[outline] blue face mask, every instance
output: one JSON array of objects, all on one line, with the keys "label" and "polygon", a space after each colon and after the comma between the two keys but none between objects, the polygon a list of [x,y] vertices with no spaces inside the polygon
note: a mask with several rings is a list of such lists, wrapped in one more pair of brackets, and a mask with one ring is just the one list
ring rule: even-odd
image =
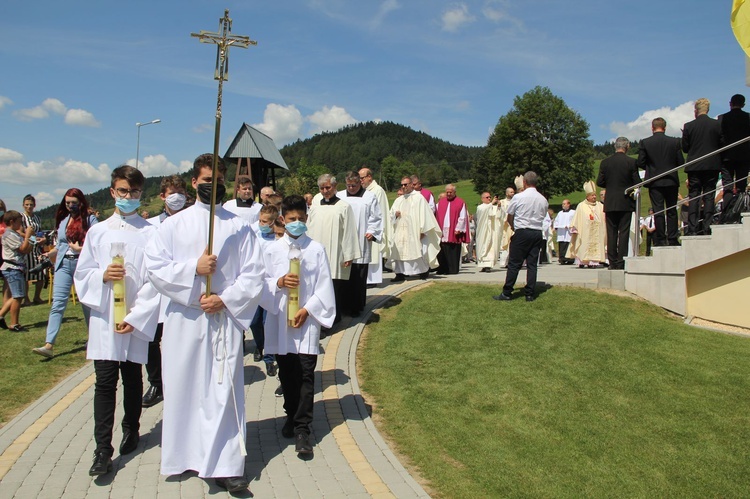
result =
[{"label": "blue face mask", "polygon": [[285,227],[287,232],[293,236],[298,237],[305,233],[307,229],[306,223],[299,221],[295,221],[286,224]]},{"label": "blue face mask", "polygon": [[273,230],[272,226],[270,225],[259,225],[259,229],[262,234],[268,234],[272,232]]},{"label": "blue face mask", "polygon": [[124,198],[117,198],[115,205],[117,207],[121,214],[129,214],[135,212],[139,208],[140,204],[140,199]]}]

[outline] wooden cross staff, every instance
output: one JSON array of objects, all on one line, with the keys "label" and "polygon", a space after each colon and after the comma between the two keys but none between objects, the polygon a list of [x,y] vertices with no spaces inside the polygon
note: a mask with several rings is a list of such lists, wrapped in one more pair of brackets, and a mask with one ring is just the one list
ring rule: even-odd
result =
[{"label": "wooden cross staff", "polygon": [[[198,33],[191,33],[191,37],[197,37],[201,43],[217,44],[217,55],[214,79],[218,81],[218,93],[215,120],[215,129],[212,168],[212,192],[211,197],[208,242],[207,249],[208,255],[212,254],[217,185],[220,131],[222,110],[222,102],[223,82],[228,80],[229,47],[234,46],[245,48],[258,43],[245,36],[231,34],[232,21],[229,17],[229,10],[225,9],[224,17],[219,20],[219,28],[217,32],[209,32],[202,30]],[[208,274],[206,284],[206,296],[211,295],[211,274]]]}]

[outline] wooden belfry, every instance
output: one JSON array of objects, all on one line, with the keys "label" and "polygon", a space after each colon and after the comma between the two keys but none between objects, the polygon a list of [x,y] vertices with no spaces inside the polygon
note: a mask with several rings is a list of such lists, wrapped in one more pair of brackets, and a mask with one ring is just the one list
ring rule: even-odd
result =
[{"label": "wooden belfry", "polygon": [[270,186],[275,189],[276,183],[276,177],[275,172],[276,168],[289,169],[271,137],[270,137],[244,122],[224,155],[225,160],[236,161],[237,167],[235,177],[235,183],[240,176],[249,176],[255,185],[257,195],[262,187]]}]

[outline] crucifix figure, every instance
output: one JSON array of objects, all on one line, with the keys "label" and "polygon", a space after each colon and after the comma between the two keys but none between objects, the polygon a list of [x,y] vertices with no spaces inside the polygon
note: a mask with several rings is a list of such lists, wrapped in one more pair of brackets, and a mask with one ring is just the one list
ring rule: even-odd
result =
[{"label": "crucifix figure", "polygon": [[[219,81],[218,88],[213,155],[212,188],[208,242],[207,249],[208,254],[212,254],[216,193],[220,131],[222,111],[222,102],[223,82],[228,80],[229,47],[234,46],[245,48],[258,43],[245,36],[231,34],[232,21],[229,17],[229,10],[225,9],[224,17],[219,20],[219,30],[215,33],[202,30],[198,33],[191,33],[191,37],[197,37],[201,43],[217,44],[217,55],[214,79]],[[211,280],[211,275],[207,275],[206,296],[210,296]]]}]

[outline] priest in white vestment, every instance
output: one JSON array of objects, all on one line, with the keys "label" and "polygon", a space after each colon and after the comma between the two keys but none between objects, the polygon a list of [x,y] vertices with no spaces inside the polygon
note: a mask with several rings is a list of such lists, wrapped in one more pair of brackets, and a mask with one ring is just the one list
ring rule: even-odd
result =
[{"label": "priest in white vestment", "polygon": [[390,282],[400,282],[405,280],[405,276],[419,275],[421,279],[427,279],[430,268],[438,267],[437,256],[440,250],[440,243],[442,232],[432,210],[421,193],[415,191],[410,177],[404,177],[401,181],[402,195],[395,200],[390,211],[391,218],[394,228],[394,238],[391,250],[391,257],[396,275]]},{"label": "priest in white vestment", "polygon": [[[199,195],[195,205],[164,221],[146,250],[150,278],[155,287],[169,299],[162,342],[164,406],[163,419],[161,473],[167,475],[180,474],[187,470],[195,470],[200,477],[214,477],[218,486],[234,492],[246,489],[248,484],[244,476],[245,456],[245,431],[244,378],[242,349],[243,331],[248,329],[259,302],[262,288],[263,267],[256,237],[245,221],[217,205],[214,220],[213,255],[206,254],[210,211],[212,168],[212,154],[204,154],[195,159],[192,184]],[[217,179],[217,199],[223,196],[225,167],[219,158],[219,173]],[[206,277],[212,274],[211,295],[206,298]]]},{"label": "priest in white vestment", "polygon": [[496,265],[500,251],[500,247],[502,236],[502,221],[498,198],[491,199],[491,194],[488,192],[483,192],[481,198],[482,203],[478,206],[475,214],[476,228],[476,237],[475,241],[477,264],[480,268],[480,272],[490,272],[492,268]]},{"label": "priest in white vestment", "polygon": [[374,195],[363,187],[360,177],[358,172],[352,171],[345,178],[346,186],[345,190],[337,192],[336,196],[350,204],[355,216],[358,235],[362,251],[361,257],[353,260],[351,272],[347,288],[345,309],[354,317],[358,316],[364,309],[366,302],[368,268],[371,261],[373,243],[381,240],[383,231],[383,219],[378,202]]},{"label": "priest in white vestment", "polygon": [[501,239],[499,263],[503,267],[507,267],[509,251],[510,240],[514,232],[508,221],[507,212],[511,201],[515,193],[515,188],[510,187],[505,190],[505,198],[500,201],[500,210],[502,223],[501,227],[502,235]]},{"label": "priest in white vestment", "polygon": [[309,237],[322,244],[327,253],[336,299],[336,317],[334,323],[338,323],[344,310],[346,284],[350,277],[352,261],[361,257],[362,251],[358,236],[356,218],[350,205],[336,196],[337,188],[336,178],[329,174],[319,176],[318,183],[320,193],[315,196],[309,210],[307,225]]},{"label": "priest in white vestment", "polygon": [[380,241],[372,241],[372,253],[370,263],[368,267],[368,276],[367,281],[368,285],[382,283],[383,262],[390,260],[390,246],[393,236],[393,225],[385,217],[389,217],[390,207],[386,192],[374,179],[372,175],[372,171],[368,168],[362,168],[359,172],[359,176],[362,181],[362,185],[375,196],[378,202],[383,219],[383,232]]},{"label": "priest in white vestment", "polygon": [[606,260],[606,238],[605,215],[602,202],[597,201],[596,192],[596,186],[593,181],[589,181],[584,184],[584,190],[586,194],[586,199],[578,204],[571,226],[572,237],[566,257],[575,259],[579,267],[596,268]]},{"label": "priest in white vestment", "polygon": [[254,186],[251,178],[247,176],[240,176],[237,181],[235,188],[235,199],[230,200],[223,204],[224,209],[239,216],[252,225],[258,221],[260,209],[262,208],[263,204],[254,200]]}]

